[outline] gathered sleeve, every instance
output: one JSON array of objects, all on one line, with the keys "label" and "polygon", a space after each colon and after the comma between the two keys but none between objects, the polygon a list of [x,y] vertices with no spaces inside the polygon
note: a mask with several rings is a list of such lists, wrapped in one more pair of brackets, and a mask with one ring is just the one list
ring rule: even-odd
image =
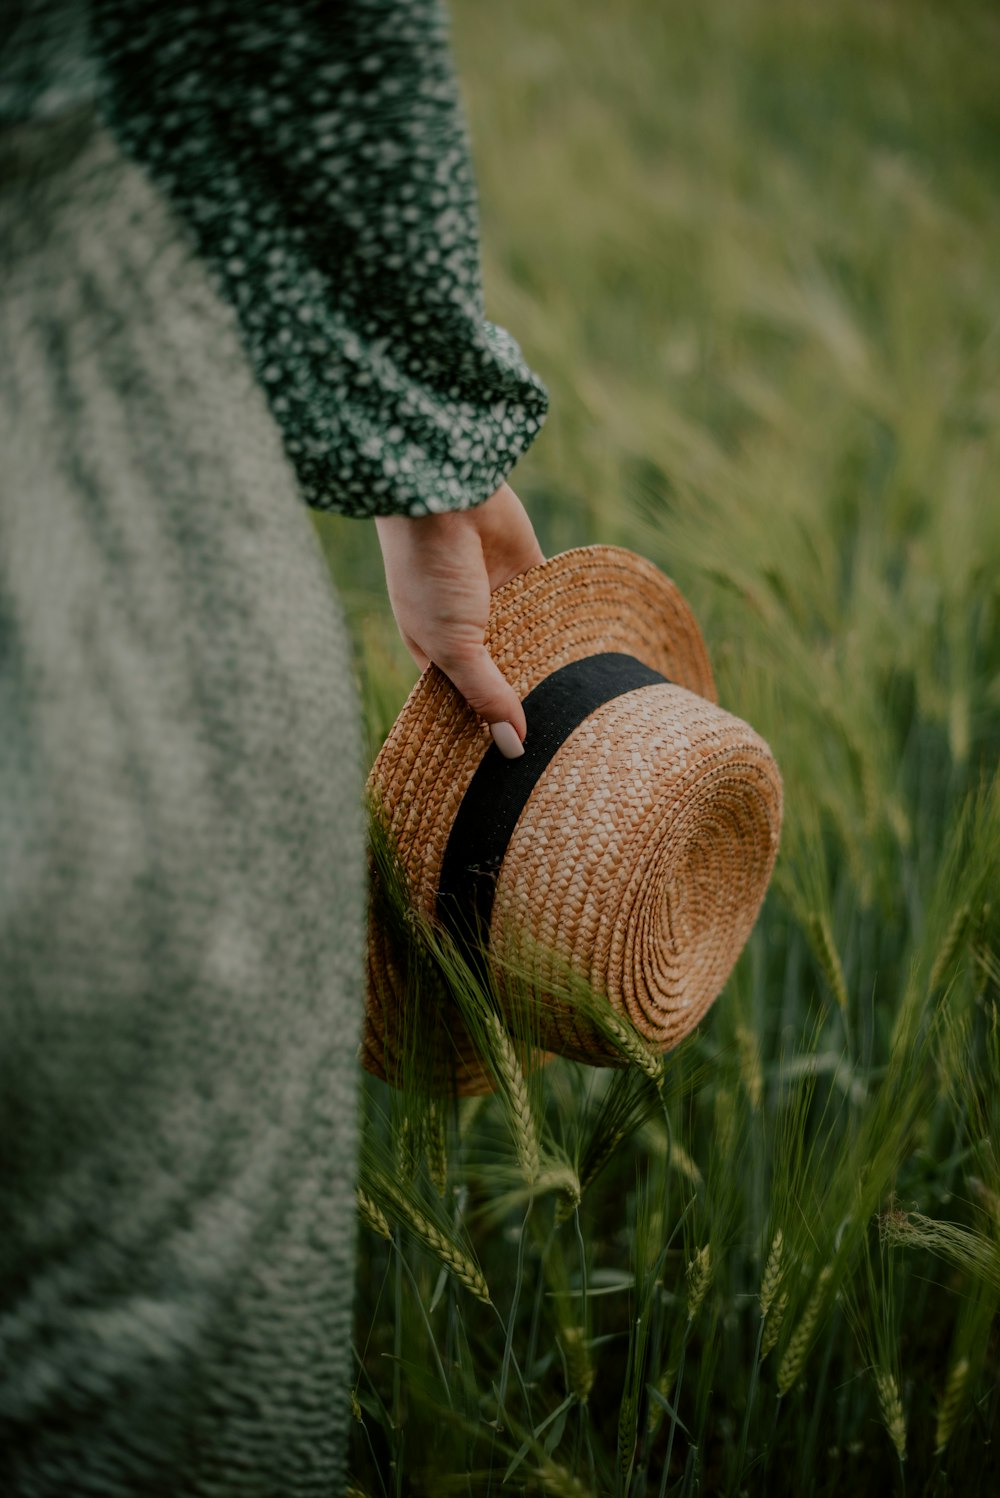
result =
[{"label": "gathered sleeve", "polygon": [[349,514],[425,513],[469,507],[493,493],[541,428],[548,397],[509,334],[485,320],[480,271],[476,187],[440,0],[193,0],[94,0],[94,37],[101,62],[106,115],[125,146],[147,168],[187,223],[240,322],[246,346],[310,505]]}]

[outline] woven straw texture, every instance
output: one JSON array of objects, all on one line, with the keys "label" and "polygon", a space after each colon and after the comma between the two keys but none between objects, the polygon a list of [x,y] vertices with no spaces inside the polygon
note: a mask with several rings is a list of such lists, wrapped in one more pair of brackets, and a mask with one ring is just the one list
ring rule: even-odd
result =
[{"label": "woven straw texture", "polygon": [[[658,1050],[670,1049],[694,1028],[724,984],[755,921],[776,857],[781,818],[781,781],[768,747],[749,726],[718,707],[707,652],[689,607],[672,582],[649,563],[622,549],[600,546],[570,551],[514,579],[495,594],[485,643],[522,698],[560,666],[605,651],[629,653],[667,678],[667,683],[627,693],[599,707],[562,743],[521,813],[500,870],[489,944],[500,1004],[513,1006],[515,983],[503,975],[517,967],[544,998],[531,1031],[542,1048],[602,1066],[622,1064],[621,1051],[596,1030],[571,997],[572,976],[585,981]],[[368,789],[378,801],[417,912],[433,920],[445,848],[458,807],[489,744],[489,734],[442,674],[431,666],[415,686],[373,768]],[[490,1085],[457,1013],[422,1018],[409,1008],[402,962],[377,914],[376,899],[369,931],[369,990],[362,1058],[367,1069],[391,1080],[416,1033],[422,1048],[436,1049],[440,1084],[468,1094]]]}]

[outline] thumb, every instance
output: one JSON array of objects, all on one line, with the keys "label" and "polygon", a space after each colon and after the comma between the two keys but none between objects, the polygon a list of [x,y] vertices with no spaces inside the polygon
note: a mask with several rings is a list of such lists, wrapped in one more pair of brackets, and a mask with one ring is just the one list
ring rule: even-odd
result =
[{"label": "thumb", "polygon": [[519,741],[523,741],[527,732],[527,724],[523,708],[517,695],[483,645],[460,657],[436,662],[473,709],[490,725],[505,723],[512,725]]}]

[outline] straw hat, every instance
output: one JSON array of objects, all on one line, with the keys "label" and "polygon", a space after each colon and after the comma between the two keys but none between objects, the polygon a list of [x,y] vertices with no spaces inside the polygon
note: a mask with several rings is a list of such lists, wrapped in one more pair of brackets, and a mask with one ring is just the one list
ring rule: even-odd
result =
[{"label": "straw hat", "polygon": [[[416,683],[376,761],[368,782],[398,857],[415,911],[449,931],[474,967],[490,968],[502,1010],[508,964],[530,952],[534,980],[552,999],[542,1005],[538,1045],[592,1064],[621,1065],[622,1055],[567,998],[566,973],[584,980],[658,1050],[669,1050],[694,1028],[721,989],[754,925],[776,858],[782,811],[781,779],[768,746],[747,724],[718,707],[707,651],[689,607],[674,584],[647,561],[618,547],[595,546],[570,550],[514,578],[493,595],[485,644],[524,703],[528,727],[524,757],[505,761],[482,724],[443,674],[431,665]],[[403,1016],[435,1054],[440,1081],[461,1094],[486,1090],[490,1085],[457,1012],[423,1021],[413,1014],[402,962],[379,911],[376,889],[369,927],[369,979],[362,1063],[379,1077],[398,1074]]]}]

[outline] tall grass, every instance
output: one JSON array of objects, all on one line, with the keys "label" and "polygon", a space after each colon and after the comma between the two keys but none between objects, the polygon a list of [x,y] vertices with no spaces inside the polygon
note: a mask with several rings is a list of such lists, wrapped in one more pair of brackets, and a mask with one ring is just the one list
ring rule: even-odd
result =
[{"label": "tall grass", "polygon": [[[784,774],[787,822],[775,882],[745,955],[702,1029],[657,1068],[594,1072],[560,1060],[525,1075],[483,1011],[482,1038],[501,1083],[492,1097],[444,1105],[367,1083],[353,1484],[366,1495],[990,1492],[997,1397],[1000,1278],[1000,199],[1000,21],[990,4],[712,0],[700,7],[640,0],[513,0],[499,7],[458,0],[452,10],[482,189],[487,289],[492,314],[512,328],[553,391],[550,425],[514,477],[549,550],[596,539],[633,545],[679,580],[709,638],[723,702],[768,737]],[[322,532],[356,632],[373,747],[391,722],[412,678],[383,601],[372,535],[358,523],[326,522]]]}]

